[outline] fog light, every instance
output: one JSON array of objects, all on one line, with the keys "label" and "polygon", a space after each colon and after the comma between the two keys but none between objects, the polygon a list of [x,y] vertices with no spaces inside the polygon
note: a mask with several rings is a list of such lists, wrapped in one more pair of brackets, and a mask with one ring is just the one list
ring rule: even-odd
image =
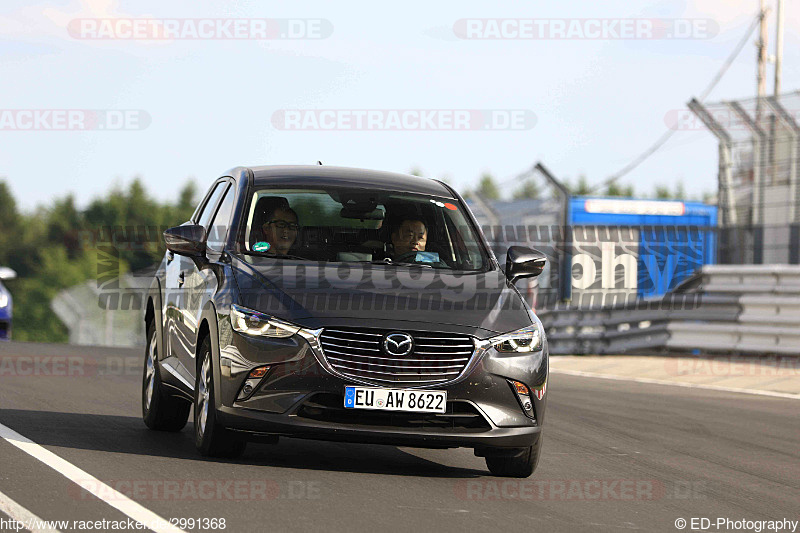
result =
[{"label": "fog light", "polygon": [[252,370],[249,375],[248,378],[261,378],[266,375],[269,370],[270,367],[266,366],[262,367],[260,367]]},{"label": "fog light", "polygon": [[532,400],[530,396],[530,390],[528,386],[521,382],[513,380],[508,381],[516,395],[520,405],[526,415],[530,418],[535,420],[535,414],[533,409]]},{"label": "fog light", "polygon": [[251,370],[240,391],[237,397],[237,401],[242,401],[248,399],[254,392],[258,385],[269,372],[270,368],[268,365]]}]

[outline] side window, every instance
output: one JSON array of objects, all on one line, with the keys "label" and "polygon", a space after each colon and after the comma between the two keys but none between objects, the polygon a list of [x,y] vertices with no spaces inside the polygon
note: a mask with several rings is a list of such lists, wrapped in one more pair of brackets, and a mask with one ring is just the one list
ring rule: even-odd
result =
[{"label": "side window", "polygon": [[198,218],[198,224],[204,227],[208,232],[208,227],[211,217],[214,215],[216,206],[221,195],[224,189],[227,184],[225,182],[221,182],[216,185]]},{"label": "side window", "polygon": [[211,225],[207,230],[208,234],[207,245],[211,249],[219,251],[223,248],[224,243],[227,233],[233,207],[234,192],[233,187],[229,187],[213,221]]}]

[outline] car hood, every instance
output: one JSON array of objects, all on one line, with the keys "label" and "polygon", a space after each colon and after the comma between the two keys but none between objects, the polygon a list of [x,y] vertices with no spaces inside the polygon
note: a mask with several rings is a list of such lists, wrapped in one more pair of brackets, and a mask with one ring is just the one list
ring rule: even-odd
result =
[{"label": "car hood", "polygon": [[477,272],[463,272],[407,266],[295,261],[253,256],[232,256],[232,264],[239,291],[239,301],[242,305],[313,329],[329,325],[409,329],[457,331],[483,338],[529,326],[533,320],[531,311],[501,271]]}]

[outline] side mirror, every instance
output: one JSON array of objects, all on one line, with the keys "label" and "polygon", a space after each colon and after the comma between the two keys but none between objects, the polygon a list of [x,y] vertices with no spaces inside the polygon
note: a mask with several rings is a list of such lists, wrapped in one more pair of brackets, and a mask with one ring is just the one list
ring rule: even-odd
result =
[{"label": "side mirror", "polygon": [[12,269],[7,267],[0,267],[0,280],[14,280],[17,276],[16,272]]},{"label": "side mirror", "polygon": [[200,256],[204,255],[206,247],[205,240],[205,229],[199,225],[184,225],[176,227],[170,228],[163,233],[167,249],[177,254],[192,257]]},{"label": "side mirror", "polygon": [[506,267],[506,276],[512,283],[519,279],[538,276],[543,270],[547,261],[546,255],[539,251],[534,249],[520,246],[513,246],[508,249]]}]

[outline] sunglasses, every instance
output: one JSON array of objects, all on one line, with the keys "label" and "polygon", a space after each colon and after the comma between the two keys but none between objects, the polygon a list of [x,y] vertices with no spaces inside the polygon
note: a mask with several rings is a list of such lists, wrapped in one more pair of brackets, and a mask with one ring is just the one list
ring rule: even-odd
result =
[{"label": "sunglasses", "polygon": [[295,231],[299,230],[299,226],[297,223],[293,223],[281,220],[271,220],[266,223],[272,225],[279,229],[289,229]]}]

